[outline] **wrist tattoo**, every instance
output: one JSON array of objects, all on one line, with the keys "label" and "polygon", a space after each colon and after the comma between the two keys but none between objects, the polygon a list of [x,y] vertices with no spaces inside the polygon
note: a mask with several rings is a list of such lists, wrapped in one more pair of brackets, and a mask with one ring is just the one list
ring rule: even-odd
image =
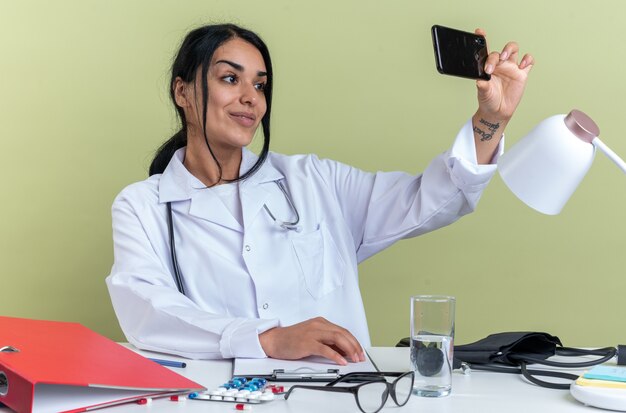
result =
[{"label": "wrist tattoo", "polygon": [[487,141],[491,140],[493,136],[500,127],[500,122],[492,123],[485,120],[482,117],[479,121],[487,130],[486,132],[477,126],[474,126],[473,129],[474,132],[481,136],[481,141]]}]

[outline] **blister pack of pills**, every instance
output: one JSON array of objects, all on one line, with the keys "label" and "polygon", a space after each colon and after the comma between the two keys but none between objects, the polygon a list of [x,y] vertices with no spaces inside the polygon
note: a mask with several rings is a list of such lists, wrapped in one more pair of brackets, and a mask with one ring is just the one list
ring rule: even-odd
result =
[{"label": "blister pack of pills", "polygon": [[266,379],[262,378],[257,378],[233,377],[230,381],[213,390],[203,392],[191,393],[188,399],[193,400],[239,403],[256,404],[269,402],[274,400],[277,394],[281,394],[285,391],[283,386],[269,385]]}]

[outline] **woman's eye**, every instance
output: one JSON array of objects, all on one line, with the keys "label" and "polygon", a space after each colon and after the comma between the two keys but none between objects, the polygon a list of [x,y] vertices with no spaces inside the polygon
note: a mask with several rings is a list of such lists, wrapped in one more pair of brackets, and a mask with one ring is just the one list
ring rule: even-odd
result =
[{"label": "woman's eye", "polygon": [[235,75],[227,75],[222,78],[225,82],[234,84],[235,82],[236,84],[237,79]]},{"label": "woman's eye", "polygon": [[264,91],[266,87],[266,83],[259,83],[255,85],[255,88],[260,91]]}]

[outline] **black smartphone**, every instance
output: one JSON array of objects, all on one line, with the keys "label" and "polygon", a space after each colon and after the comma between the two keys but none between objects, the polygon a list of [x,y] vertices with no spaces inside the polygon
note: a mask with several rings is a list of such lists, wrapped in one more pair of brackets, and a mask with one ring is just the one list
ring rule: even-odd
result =
[{"label": "black smartphone", "polygon": [[485,37],[477,34],[450,28],[438,25],[434,25],[431,29],[437,69],[439,73],[467,78],[476,79],[490,80],[490,74],[484,72],[485,61],[488,55],[487,45]]}]

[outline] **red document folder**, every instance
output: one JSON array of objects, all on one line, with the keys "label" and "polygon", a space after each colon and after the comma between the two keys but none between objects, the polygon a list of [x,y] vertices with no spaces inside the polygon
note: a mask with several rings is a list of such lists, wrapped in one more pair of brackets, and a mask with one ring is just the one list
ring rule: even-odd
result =
[{"label": "red document folder", "polygon": [[204,387],[104,337],[77,323],[46,321],[6,317],[0,317],[0,402],[19,413],[26,412],[79,412],[145,398],[187,393],[204,389]]}]

